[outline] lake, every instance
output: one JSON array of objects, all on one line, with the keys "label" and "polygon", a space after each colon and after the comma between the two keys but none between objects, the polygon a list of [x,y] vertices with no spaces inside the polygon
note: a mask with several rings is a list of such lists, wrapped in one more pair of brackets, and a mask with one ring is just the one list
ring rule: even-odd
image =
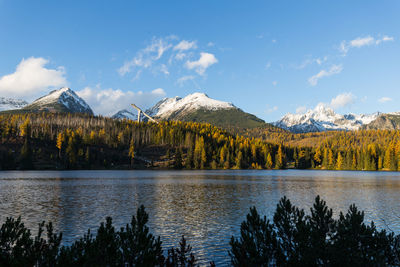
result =
[{"label": "lake", "polygon": [[57,231],[62,231],[65,245],[86,233],[88,228],[96,229],[106,216],[112,216],[115,226],[119,227],[129,223],[138,206],[144,204],[150,217],[149,225],[154,235],[160,235],[165,249],[176,246],[181,236],[185,235],[194,252],[204,263],[213,259],[219,266],[229,263],[228,251],[230,237],[239,233],[240,226],[251,206],[256,206],[261,214],[271,219],[280,197],[286,196],[296,205],[309,211],[316,195],[320,195],[334,211],[336,217],[340,210],[345,212],[353,202],[365,212],[367,222],[372,220],[381,228],[385,228],[400,233],[400,173],[390,172],[324,171],[296,170],[223,170],[219,171],[4,171],[0,172],[0,219],[2,224],[7,216],[20,217],[30,229],[37,229],[37,224],[43,220],[52,221]]}]

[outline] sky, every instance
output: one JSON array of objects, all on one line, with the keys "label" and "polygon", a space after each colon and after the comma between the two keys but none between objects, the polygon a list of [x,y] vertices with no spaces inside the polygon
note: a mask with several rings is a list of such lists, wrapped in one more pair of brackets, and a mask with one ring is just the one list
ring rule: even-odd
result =
[{"label": "sky", "polygon": [[400,1],[371,1],[367,0],[341,1],[237,1],[213,0],[191,1],[72,1],[44,1],[0,0],[0,96],[18,98],[30,101],[60,87],[68,86],[88,102],[96,114],[110,115],[134,103],[146,109],[164,97],[184,96],[196,92],[203,92],[212,98],[230,102],[245,111],[254,114],[268,122],[277,120],[287,113],[302,113],[322,103],[340,113],[364,113],[400,111],[400,31]]}]

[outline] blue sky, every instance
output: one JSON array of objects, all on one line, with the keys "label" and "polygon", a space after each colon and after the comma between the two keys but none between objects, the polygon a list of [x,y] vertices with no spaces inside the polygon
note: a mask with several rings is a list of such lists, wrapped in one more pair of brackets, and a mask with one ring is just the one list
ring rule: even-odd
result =
[{"label": "blue sky", "polygon": [[198,91],[204,92],[213,98],[230,102],[246,111],[254,114],[267,121],[275,121],[288,112],[294,113],[313,108],[321,102],[333,108],[340,113],[363,113],[400,111],[397,104],[400,99],[400,36],[400,1],[190,1],[36,1],[0,0],[0,95],[31,100],[53,89],[66,85],[76,91],[99,113],[108,115],[133,102],[146,108],[163,97],[182,96]]}]

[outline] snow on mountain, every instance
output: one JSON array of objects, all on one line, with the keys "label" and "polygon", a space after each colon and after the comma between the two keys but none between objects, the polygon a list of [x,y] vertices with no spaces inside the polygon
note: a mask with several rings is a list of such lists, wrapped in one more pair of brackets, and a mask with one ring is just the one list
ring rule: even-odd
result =
[{"label": "snow on mountain", "polygon": [[50,110],[55,108],[56,105],[62,105],[63,109],[65,109],[70,112],[85,113],[93,114],[93,112],[88,104],[73,91],[67,87],[52,91],[47,95],[40,98],[36,100],[25,108],[32,109],[46,109]]},{"label": "snow on mountain", "polygon": [[179,97],[169,98],[165,98],[157,103],[155,106],[145,112],[151,116],[163,119],[168,119],[171,115],[176,114],[184,114],[198,109],[213,110],[229,109],[236,108],[232,103],[216,100],[209,97],[203,93],[196,92],[187,96],[183,98]]},{"label": "snow on mountain", "polygon": [[28,105],[28,102],[24,101],[24,100],[1,97],[0,98],[0,111],[11,110],[20,109]]},{"label": "snow on mountain", "polygon": [[295,114],[289,113],[280,120],[271,124],[276,126],[296,133],[317,132],[331,130],[357,130],[362,126],[368,124],[374,120],[379,116],[379,112],[367,115],[363,114],[360,115],[352,114],[341,115],[334,112],[334,110],[323,104],[319,104],[314,110],[310,110],[303,114]]},{"label": "snow on mountain", "polygon": [[137,120],[137,114],[135,114],[125,109],[119,111],[112,116],[112,118],[117,119],[122,119]]}]

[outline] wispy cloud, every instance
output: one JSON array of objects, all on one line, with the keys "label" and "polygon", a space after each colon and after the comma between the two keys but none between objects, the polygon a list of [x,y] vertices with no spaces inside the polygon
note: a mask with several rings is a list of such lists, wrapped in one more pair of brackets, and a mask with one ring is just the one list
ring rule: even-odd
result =
[{"label": "wispy cloud", "polygon": [[275,106],[271,107],[268,105],[267,104],[267,108],[265,112],[267,114],[268,114],[272,113],[278,110],[278,106]]},{"label": "wispy cloud", "polygon": [[183,86],[187,81],[194,80],[195,78],[195,76],[191,75],[186,75],[188,76],[184,76],[177,79],[177,83],[179,86]]},{"label": "wispy cloud", "polygon": [[46,66],[49,62],[48,60],[41,57],[31,57],[23,60],[17,65],[15,72],[0,77],[0,95],[6,96],[17,97],[23,96],[28,97],[35,96],[40,93],[47,92],[49,88],[60,87],[67,85],[66,73],[64,67],[60,66],[54,69],[46,68]]},{"label": "wispy cloud", "polygon": [[392,98],[388,97],[383,97],[379,99],[378,102],[383,103],[389,102],[393,100]]},{"label": "wispy cloud", "polygon": [[166,75],[169,75],[170,73],[166,65],[165,64],[161,64],[160,69],[160,71]]},{"label": "wispy cloud", "polygon": [[134,69],[139,67],[144,68],[149,68],[153,63],[161,58],[166,51],[172,47],[172,44],[169,43],[167,39],[161,38],[154,38],[148,46],[138,52],[135,57],[130,60],[125,62],[118,70],[119,74],[123,76],[133,71]]},{"label": "wispy cloud", "polygon": [[383,42],[394,41],[394,37],[386,36],[386,35],[380,38],[375,38],[369,35],[364,37],[359,37],[349,41],[342,41],[339,47],[339,49],[342,53],[343,55],[347,55],[348,51],[353,48],[358,48],[366,46],[378,45]]},{"label": "wispy cloud", "polygon": [[197,48],[196,41],[191,41],[191,42],[186,40],[182,40],[182,41],[178,43],[178,44],[174,46],[173,50],[186,51],[186,50],[195,49]]},{"label": "wispy cloud", "polygon": [[341,64],[339,65],[332,65],[330,69],[326,70],[321,70],[320,72],[313,76],[308,79],[309,84],[313,86],[315,86],[317,85],[319,80],[324,77],[328,77],[333,75],[338,74],[343,70],[343,66]]},{"label": "wispy cloud", "polygon": [[194,61],[187,61],[186,63],[186,67],[189,69],[194,69],[199,75],[203,75],[205,73],[206,69],[215,64],[219,62],[218,61],[214,54],[203,52],[200,53],[200,57],[198,60]]},{"label": "wispy cloud", "polygon": [[[172,73],[183,73],[189,70],[195,72],[199,75],[204,75],[205,71],[212,65],[217,63],[218,61],[214,54],[208,53],[203,50],[200,54],[200,58],[196,58],[195,49],[198,48],[196,40],[185,40],[180,39],[176,36],[166,36],[168,37],[153,38],[147,46],[139,50],[133,58],[125,62],[121,67],[117,69],[118,73],[122,76],[131,73],[133,77],[132,81],[139,79],[143,71],[148,70],[154,75],[162,73],[168,76]],[[208,46],[212,46],[213,44],[209,42]],[[186,69],[184,72],[182,68]]]},{"label": "wispy cloud", "polygon": [[310,65],[314,64],[321,65],[327,61],[328,59],[328,57],[326,56],[322,57],[314,58],[309,57],[304,60],[301,64],[293,66],[297,69],[303,69]]},{"label": "wispy cloud", "polygon": [[306,112],[307,108],[304,106],[300,106],[296,108],[296,113],[298,114],[302,114]]}]

